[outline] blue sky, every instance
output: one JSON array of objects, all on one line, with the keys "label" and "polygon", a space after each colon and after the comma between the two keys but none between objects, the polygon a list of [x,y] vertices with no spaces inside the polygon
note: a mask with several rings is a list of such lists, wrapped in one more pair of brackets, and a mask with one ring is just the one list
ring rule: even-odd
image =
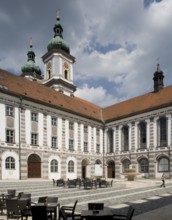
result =
[{"label": "blue sky", "polygon": [[88,1],[82,0],[53,0],[49,1],[45,0],[17,0],[13,1],[9,0],[1,0],[0,15],[0,68],[8,70],[15,74],[20,74],[22,65],[26,63],[30,37],[32,36],[33,46],[36,56],[36,63],[43,70],[42,56],[47,52],[47,44],[54,35],[53,28],[56,21],[56,11],[60,7],[60,17],[64,32],[63,37],[69,43],[71,53],[76,59],[74,66],[74,82],[77,87],[77,91],[74,95],[85,99],[101,106],[107,106],[140,95],[153,91],[153,75],[156,70],[157,61],[165,74],[165,86],[172,84],[172,61],[171,63],[172,51],[171,47],[172,39],[171,21],[172,19],[172,0],[109,0],[105,1],[95,0]]}]

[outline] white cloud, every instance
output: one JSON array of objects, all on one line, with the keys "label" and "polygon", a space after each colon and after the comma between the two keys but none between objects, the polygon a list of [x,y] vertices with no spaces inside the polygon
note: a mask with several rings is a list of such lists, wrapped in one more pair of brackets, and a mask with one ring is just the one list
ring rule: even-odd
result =
[{"label": "white cloud", "polygon": [[[33,1],[35,0],[25,1],[16,0],[15,3],[8,4],[3,0],[0,12],[0,27],[2,31],[0,37],[0,68],[9,69],[14,69],[15,73],[20,71],[21,66],[26,63],[29,38],[32,37],[34,49],[36,56],[36,64],[39,64],[43,71],[43,65],[41,57],[47,52],[46,48],[49,41],[53,36],[53,27],[55,23],[57,9],[61,8],[61,23],[64,30],[63,34],[64,38],[70,45],[72,55],[76,57],[76,62],[74,66],[74,78],[81,84],[75,85],[79,88],[77,94],[84,98],[101,105],[107,105],[118,101],[145,93],[153,90],[153,74],[156,70],[157,58],[160,57],[160,66],[165,75],[165,85],[172,84],[171,72],[172,70],[172,65],[171,61],[172,53],[171,45],[172,41],[172,32],[171,25],[172,15],[171,11],[172,7],[172,0],[164,0],[158,3],[152,3],[149,7],[144,8],[143,1],[133,0],[128,1],[124,0],[110,0],[106,1],[94,0],[90,1],[80,0],[71,1],[65,0],[59,0],[58,4],[53,1],[50,5],[48,1],[43,0]],[[97,86],[96,81],[103,82],[104,79],[111,84],[103,83]],[[90,81],[94,82],[89,85],[83,83]],[[102,52],[102,48],[107,48],[106,52]],[[36,10],[40,5],[41,2],[41,10]],[[88,97],[89,89],[92,94]],[[109,45],[116,45],[110,48]]]},{"label": "white cloud", "polygon": [[78,88],[75,94],[76,96],[81,97],[86,100],[99,105],[103,107],[108,106],[108,105],[116,103],[118,101],[111,95],[106,93],[108,92],[101,86],[97,87],[91,87],[87,84],[85,84],[80,88]]}]

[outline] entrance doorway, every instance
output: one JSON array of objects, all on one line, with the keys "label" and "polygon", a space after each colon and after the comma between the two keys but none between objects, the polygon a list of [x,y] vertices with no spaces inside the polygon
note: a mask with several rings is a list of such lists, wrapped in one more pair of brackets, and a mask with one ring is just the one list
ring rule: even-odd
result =
[{"label": "entrance doorway", "polygon": [[36,154],[31,154],[28,159],[28,178],[41,178],[41,158]]},{"label": "entrance doorway", "polygon": [[86,159],[85,158],[82,162],[81,166],[82,168],[82,172],[81,176],[84,180],[84,178],[89,177],[89,168],[88,170],[89,161]]},{"label": "entrance doorway", "polygon": [[107,174],[108,178],[115,178],[115,165],[114,161],[110,161],[108,162],[107,163]]}]

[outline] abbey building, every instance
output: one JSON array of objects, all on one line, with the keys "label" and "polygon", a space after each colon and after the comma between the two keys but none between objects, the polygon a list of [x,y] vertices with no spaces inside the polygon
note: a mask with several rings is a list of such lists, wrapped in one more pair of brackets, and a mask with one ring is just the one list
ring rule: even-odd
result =
[{"label": "abbey building", "polygon": [[54,36],[47,45],[47,52],[43,56],[44,69],[42,74],[40,69],[35,63],[35,55],[31,42],[27,55],[28,59],[21,69],[21,75],[17,76],[4,70],[0,69],[0,157],[0,179],[23,179],[32,178],[57,179],[62,178],[66,179],[83,178],[87,177],[124,178],[124,175],[131,166],[138,175],[138,178],[159,178],[164,171],[167,177],[171,178],[172,172],[172,86],[165,87],[163,83],[164,75],[160,69],[159,64],[153,75],[153,90],[146,94],[103,108],[75,96],[76,87],[73,80],[73,65],[76,59],[70,53],[70,48],[67,42],[63,38],[63,29],[61,25],[59,16],[58,15],[54,28]]}]

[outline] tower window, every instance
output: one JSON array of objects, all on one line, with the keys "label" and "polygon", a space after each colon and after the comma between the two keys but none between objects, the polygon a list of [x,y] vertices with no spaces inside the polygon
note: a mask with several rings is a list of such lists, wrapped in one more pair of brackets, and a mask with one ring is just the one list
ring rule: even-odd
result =
[{"label": "tower window", "polygon": [[68,79],[68,71],[66,69],[64,72],[65,77],[64,75],[65,79]]},{"label": "tower window", "polygon": [[50,80],[51,76],[51,70],[48,70],[48,77]]}]

